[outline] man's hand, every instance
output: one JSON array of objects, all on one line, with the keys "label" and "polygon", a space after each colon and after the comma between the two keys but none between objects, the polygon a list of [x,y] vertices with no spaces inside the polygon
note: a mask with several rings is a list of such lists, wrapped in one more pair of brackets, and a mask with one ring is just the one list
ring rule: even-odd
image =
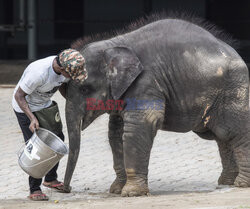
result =
[{"label": "man's hand", "polygon": [[38,129],[39,127],[39,123],[36,117],[33,117],[30,124],[29,128],[34,134],[34,131]]},{"label": "man's hand", "polygon": [[27,116],[30,120],[31,122],[29,128],[32,132],[34,132],[36,128],[37,130],[39,127],[39,123],[37,119],[34,114],[33,114],[29,108],[29,107],[25,98],[25,97],[27,94],[19,87],[15,95],[15,98],[19,106]]}]

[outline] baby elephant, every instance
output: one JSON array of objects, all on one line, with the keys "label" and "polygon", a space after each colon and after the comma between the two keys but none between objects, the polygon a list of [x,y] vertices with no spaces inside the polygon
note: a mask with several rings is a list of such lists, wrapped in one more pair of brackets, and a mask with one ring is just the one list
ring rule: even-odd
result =
[{"label": "baby elephant", "polygon": [[85,60],[84,66],[88,74],[88,78],[83,82],[70,81],[67,88],[66,117],[69,136],[69,144],[70,150],[64,183],[69,192],[70,183],[78,157],[80,146],[80,132],[88,126],[95,119],[102,114],[106,113],[110,114],[109,127],[109,139],[113,154],[114,168],[117,176],[110,189],[110,193],[119,193],[123,196],[136,196],[145,195],[149,192],[148,185],[148,168],[150,153],[157,130],[181,132],[193,131],[202,138],[216,140],[219,150],[223,167],[222,173],[218,183],[246,187],[250,186],[250,134],[249,111],[249,78],[247,66],[235,50],[216,35],[216,31],[209,31],[189,21],[176,18],[159,18],[148,24],[142,22],[133,25],[135,28],[117,36],[100,41],[87,42],[83,39],[73,43],[72,48],[79,50]]}]

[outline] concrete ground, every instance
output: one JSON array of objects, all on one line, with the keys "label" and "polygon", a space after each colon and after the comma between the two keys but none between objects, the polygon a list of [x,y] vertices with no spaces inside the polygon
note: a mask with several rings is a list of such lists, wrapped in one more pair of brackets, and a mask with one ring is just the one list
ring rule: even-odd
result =
[{"label": "concrete ground", "polygon": [[[250,201],[248,197],[250,193],[248,189],[242,190],[231,188],[216,189],[217,185],[217,180],[222,169],[217,145],[214,141],[207,141],[200,138],[192,132],[181,134],[159,131],[155,139],[154,145],[151,154],[149,169],[149,184],[151,196],[139,198],[121,198],[116,195],[109,195],[108,190],[115,176],[112,166],[112,157],[107,135],[107,128],[108,116],[104,115],[95,120],[86,130],[82,132],[81,149],[77,166],[71,184],[73,188],[71,193],[67,194],[61,194],[46,188],[42,187],[43,191],[48,195],[50,199],[49,203],[34,203],[25,198],[29,194],[27,174],[19,167],[17,153],[20,148],[23,144],[23,137],[12,109],[11,103],[13,88],[3,88],[3,85],[0,89],[0,162],[1,167],[0,172],[0,208],[28,208],[41,206],[45,206],[53,208],[72,208],[72,203],[77,208],[82,208],[81,205],[85,208],[114,208],[110,206],[120,203],[116,208],[125,208],[124,201],[126,202],[128,208],[140,208],[143,204],[145,208],[244,208],[250,206]],[[68,144],[68,137],[65,123],[64,110],[65,101],[57,92],[53,99],[58,102],[64,126],[64,131],[66,138],[66,144]],[[59,180],[63,180],[67,159],[66,155],[60,162],[58,173],[59,175]],[[202,207],[198,204],[200,200],[221,195],[220,202],[216,205],[212,205],[212,198],[207,205],[203,201]],[[197,204],[185,205],[181,200],[192,198],[197,199]],[[240,198],[247,197],[242,201],[241,199],[237,202],[232,201],[238,194]],[[226,202],[230,199],[226,196],[231,196],[231,202],[229,206]],[[61,207],[53,203],[62,203]],[[104,205],[100,204],[105,201]],[[232,206],[235,202],[236,206]],[[160,206],[158,200],[161,202]]]}]

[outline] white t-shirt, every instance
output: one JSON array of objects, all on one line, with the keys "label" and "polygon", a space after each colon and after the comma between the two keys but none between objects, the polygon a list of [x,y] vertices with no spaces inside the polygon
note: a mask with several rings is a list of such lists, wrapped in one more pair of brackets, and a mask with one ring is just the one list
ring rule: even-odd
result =
[{"label": "white t-shirt", "polygon": [[19,86],[24,92],[28,94],[25,98],[28,104],[31,111],[32,112],[38,111],[45,108],[50,106],[52,103],[51,99],[50,99],[57,90],[61,85],[61,84],[69,81],[69,79],[60,74],[60,75],[56,74],[52,67],[53,61],[56,56],[49,56],[51,57],[44,58],[31,63],[25,70],[23,74],[14,91],[12,102],[12,105],[15,111],[21,113],[23,112],[16,101],[14,96]]}]

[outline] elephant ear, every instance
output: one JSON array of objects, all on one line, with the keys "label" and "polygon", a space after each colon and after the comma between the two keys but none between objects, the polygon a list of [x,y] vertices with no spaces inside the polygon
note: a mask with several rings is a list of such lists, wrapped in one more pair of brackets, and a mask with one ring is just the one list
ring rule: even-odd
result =
[{"label": "elephant ear", "polygon": [[139,74],[142,72],[143,68],[138,58],[135,53],[131,50],[125,47],[113,47],[115,48],[110,48],[104,51],[104,58],[106,63],[108,67],[108,75],[111,86],[111,93],[114,99],[119,99],[129,87]]}]

